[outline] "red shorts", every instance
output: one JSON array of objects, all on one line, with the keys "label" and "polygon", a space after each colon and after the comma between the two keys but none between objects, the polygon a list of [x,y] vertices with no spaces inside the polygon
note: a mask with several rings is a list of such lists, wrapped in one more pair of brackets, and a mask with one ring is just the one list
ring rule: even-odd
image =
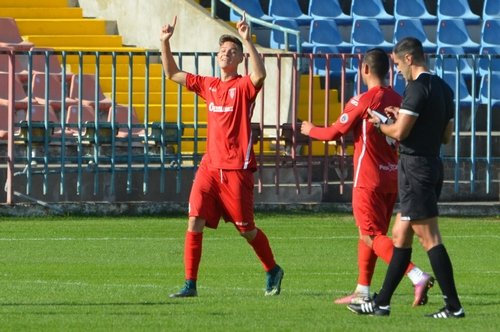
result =
[{"label": "red shorts", "polygon": [[254,216],[254,197],[253,199],[254,180],[253,173],[248,170],[223,170],[208,167],[202,162],[196,174],[189,198],[189,217],[199,217],[205,219],[207,227],[216,229],[222,216],[226,222],[232,222],[240,232],[247,232],[255,229]]},{"label": "red shorts", "polygon": [[352,204],[353,208],[353,212],[356,224],[359,228],[362,235],[385,235],[387,234],[394,207],[397,197],[397,193],[381,193],[362,188],[353,188]]}]

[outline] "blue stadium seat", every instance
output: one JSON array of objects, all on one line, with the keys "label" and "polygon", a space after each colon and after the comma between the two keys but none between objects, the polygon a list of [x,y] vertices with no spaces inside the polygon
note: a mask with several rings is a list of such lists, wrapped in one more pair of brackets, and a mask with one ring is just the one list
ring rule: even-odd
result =
[{"label": "blue stadium seat", "polygon": [[[285,33],[276,29],[272,29],[270,35],[270,47],[274,49],[286,49],[285,40]],[[299,26],[295,20],[287,19],[276,19],[272,21],[274,24],[295,30],[299,31]],[[288,51],[297,51],[297,40],[295,35],[288,34],[288,46],[289,44]]]},{"label": "blue stadium seat", "polygon": [[353,46],[367,46],[371,48],[378,47],[382,48],[388,52],[391,52],[394,45],[384,39],[384,36],[382,31],[377,20],[373,19],[359,19],[355,20],[352,28],[351,39]]},{"label": "blue stadium seat", "polygon": [[[262,8],[259,0],[232,0],[231,2],[240,8],[244,10],[250,15],[254,17],[268,22],[272,22],[273,18],[270,16],[265,14]],[[231,9],[230,12],[230,21],[234,22],[238,22],[241,18],[241,17],[238,13]]]},{"label": "blue stadium seat", "polygon": [[407,19],[416,19],[420,20],[424,24],[437,23],[437,16],[430,14],[427,9],[425,5],[424,0],[414,0],[410,1],[406,0],[395,0],[394,9],[394,16],[396,20]]},{"label": "blue stadium seat", "polygon": [[310,0],[308,10],[308,14],[314,19],[331,19],[335,20],[336,24],[341,25],[347,25],[352,24],[352,18],[350,15],[346,15],[342,10],[339,4],[339,0]]},{"label": "blue stadium seat", "polygon": [[351,13],[353,20],[370,18],[371,19],[376,19],[380,23],[389,24],[394,23],[395,20],[393,16],[388,14],[383,5],[381,0],[352,0],[351,5]]},{"label": "blue stadium seat", "polygon": [[[329,71],[330,77],[336,78],[341,77],[342,71],[342,58],[339,56],[332,56],[328,59],[330,64]],[[326,57],[315,57],[313,63],[313,74],[322,76],[326,76],[326,65],[327,61]],[[337,54],[342,53],[334,46],[316,46],[312,49],[314,54]],[[345,77],[351,79],[354,77],[355,72],[351,69],[348,68],[348,58],[345,64]]]},{"label": "blue stadium seat", "polygon": [[500,1],[496,0],[484,0],[484,3],[482,15],[483,22],[487,20],[494,19],[500,20]]},{"label": "blue stadium seat", "polygon": [[[455,74],[458,66],[460,70],[460,74],[466,78],[470,79],[474,72],[473,68],[470,63],[470,59],[462,57],[457,59],[456,55],[461,55],[465,54],[464,49],[460,47],[439,47],[437,53],[439,55],[444,55],[436,58],[434,70],[439,76],[443,72]],[[445,55],[454,55],[453,57]]]},{"label": "blue stadium seat", "polygon": [[339,52],[344,53],[351,52],[352,44],[344,41],[341,36],[339,32],[336,24],[334,20],[330,20],[314,19],[311,23],[309,33],[309,42],[314,46],[335,46]]},{"label": "blue stadium seat", "polygon": [[456,46],[463,47],[466,53],[478,53],[480,45],[472,40],[469,35],[467,27],[462,19],[444,19],[439,21],[437,32],[437,46],[440,47]]},{"label": "blue stadium seat", "polygon": [[268,14],[276,19],[292,19],[296,21],[300,25],[309,25],[312,17],[303,13],[299,5],[297,0],[269,0]]},{"label": "blue stadium seat", "polygon": [[401,73],[398,73],[395,69],[394,71],[394,77],[393,84],[393,88],[398,94],[403,95],[404,91],[406,87],[406,81]]},{"label": "blue stadium seat", "polygon": [[491,106],[493,107],[500,106],[500,89],[494,87],[500,86],[500,73],[493,73],[491,77],[491,87],[489,87],[490,82],[490,76],[485,74],[482,78],[480,85],[479,99],[479,103],[484,104],[489,104],[489,96],[488,91],[490,88],[491,94]]},{"label": "blue stadium seat", "polygon": [[429,53],[436,53],[437,45],[428,39],[422,24],[419,19],[399,19],[396,23],[395,27],[393,43],[395,44],[402,39],[406,37],[414,37],[420,40],[424,49],[424,52]]},{"label": "blue stadium seat", "polygon": [[[473,100],[473,98],[469,91],[465,80],[463,76],[459,76],[458,75],[459,79],[457,83],[457,76],[453,73],[447,72],[442,73],[437,73],[450,87],[454,92],[455,99],[458,95],[460,106],[464,107],[465,106],[470,106]],[[458,87],[456,86],[458,82]]]},{"label": "blue stadium seat", "polygon": [[454,19],[459,18],[468,23],[480,24],[481,18],[477,15],[472,12],[469,5],[468,0],[438,0],[437,5],[437,16],[439,20],[448,19]]},{"label": "blue stadium seat", "polygon": [[[491,71],[495,72],[500,73],[500,46],[495,47],[481,47],[480,52],[481,56],[482,56],[479,60],[478,65],[480,76],[487,75],[491,66]],[[498,55],[498,57],[494,56]]]},{"label": "blue stadium seat", "polygon": [[500,47],[500,19],[496,19],[494,20],[488,20],[484,21],[482,28],[481,37],[481,47]]}]

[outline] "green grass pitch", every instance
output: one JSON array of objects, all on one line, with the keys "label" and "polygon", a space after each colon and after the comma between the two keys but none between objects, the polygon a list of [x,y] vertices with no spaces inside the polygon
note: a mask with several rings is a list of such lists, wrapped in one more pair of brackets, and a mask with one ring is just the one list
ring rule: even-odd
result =
[{"label": "green grass pitch", "polygon": [[[60,218],[16,219],[0,218],[0,331],[325,331],[498,331],[500,327],[500,218],[441,218],[440,223],[444,241],[453,262],[457,286],[467,317],[461,320],[434,320],[422,316],[441,308],[442,301],[437,284],[430,292],[429,304],[412,309],[413,289],[406,277],[393,297],[391,317],[370,317],[358,316],[348,311],[345,306],[333,304],[333,299],[354,290],[357,271],[356,261],[357,235],[352,216],[343,214],[257,214],[257,224],[268,235],[277,260],[285,271],[281,296],[263,297],[264,273],[250,246],[237,233],[232,225],[222,223],[217,231],[206,230],[198,284],[198,298],[170,299],[167,294],[177,291],[183,284],[183,243],[187,217]],[[412,260],[426,271],[431,270],[427,257],[416,240]],[[371,291],[379,290],[387,266],[379,260]]]}]

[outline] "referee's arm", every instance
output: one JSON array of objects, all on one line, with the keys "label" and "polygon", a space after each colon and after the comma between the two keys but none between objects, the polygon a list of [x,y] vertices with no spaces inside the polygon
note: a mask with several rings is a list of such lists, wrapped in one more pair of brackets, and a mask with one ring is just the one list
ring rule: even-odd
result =
[{"label": "referee's arm", "polygon": [[442,140],[442,144],[447,144],[451,141],[451,137],[453,129],[453,119],[451,119],[448,123],[443,134]]},{"label": "referee's arm", "polygon": [[[385,124],[379,123],[378,127],[381,133],[394,139],[398,141],[404,140],[408,136],[412,129],[417,119],[418,114],[402,109],[399,110],[397,121],[391,124]],[[369,120],[372,122],[377,121],[373,117]]]}]

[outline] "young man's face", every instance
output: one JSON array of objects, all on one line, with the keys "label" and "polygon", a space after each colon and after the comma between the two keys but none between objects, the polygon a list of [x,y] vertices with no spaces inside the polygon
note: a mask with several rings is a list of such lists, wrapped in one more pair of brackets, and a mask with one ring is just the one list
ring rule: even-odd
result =
[{"label": "young man's face", "polygon": [[237,68],[240,63],[242,62],[243,58],[243,53],[234,42],[226,41],[220,46],[219,51],[217,56],[220,68],[222,69],[226,69],[228,68],[233,69]]}]

